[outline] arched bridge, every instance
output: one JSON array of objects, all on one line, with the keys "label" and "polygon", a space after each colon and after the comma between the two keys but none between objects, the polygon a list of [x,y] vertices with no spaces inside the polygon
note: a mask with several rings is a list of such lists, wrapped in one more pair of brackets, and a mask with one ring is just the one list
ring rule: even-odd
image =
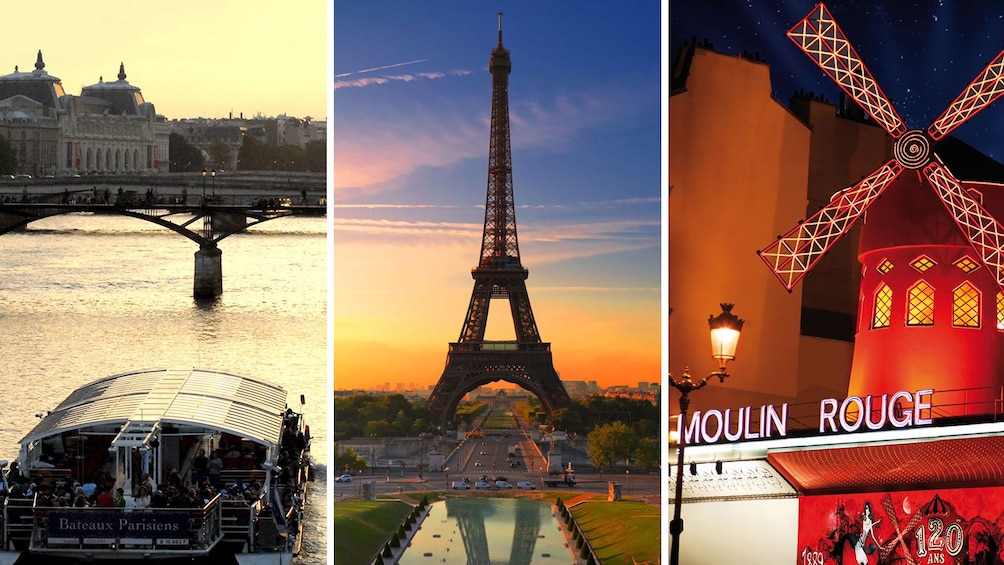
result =
[{"label": "arched bridge", "polygon": [[113,191],[107,188],[100,190],[96,184],[87,189],[74,184],[65,185],[53,192],[54,184],[23,185],[20,189],[11,190],[6,186],[0,187],[0,235],[24,228],[29,223],[53,216],[76,213],[87,213],[126,216],[151,222],[175,232],[199,244],[199,250],[195,255],[195,277],[193,293],[196,298],[212,298],[222,294],[222,253],[217,244],[224,238],[266,221],[289,216],[320,216],[326,213],[326,197],[303,188],[295,195],[256,194],[246,189],[222,189],[216,194],[193,193],[186,187],[149,187],[142,193],[124,188],[130,184],[124,183]]}]

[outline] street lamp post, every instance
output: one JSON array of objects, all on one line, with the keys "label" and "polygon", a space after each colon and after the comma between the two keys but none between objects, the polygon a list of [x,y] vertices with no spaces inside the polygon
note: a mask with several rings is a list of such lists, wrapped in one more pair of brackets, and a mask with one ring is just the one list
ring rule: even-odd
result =
[{"label": "street lamp post", "polygon": [[211,172],[212,182],[212,195],[215,200],[215,184],[216,186],[215,180],[217,172],[216,171],[214,167]]},{"label": "street lamp post", "polygon": [[202,198],[202,204],[205,205],[206,201],[206,182],[207,170],[204,168],[201,174],[202,174],[203,183]]},{"label": "street lamp post", "polygon": [[734,359],[739,336],[744,322],[730,312],[734,304],[721,303],[722,312],[717,316],[709,316],[709,322],[713,352],[712,356],[719,361],[719,369],[699,380],[694,381],[689,373],[689,368],[685,368],[681,379],[678,380],[669,375],[670,384],[680,392],[680,410],[678,424],[678,454],[675,486],[674,517],[670,524],[670,532],[672,537],[671,552],[671,565],[679,565],[680,536],[684,528],[681,516],[683,475],[685,459],[684,453],[686,445],[685,427],[689,404],[689,394],[705,386],[711,378],[718,377],[722,383],[729,376],[726,370],[726,362]]}]

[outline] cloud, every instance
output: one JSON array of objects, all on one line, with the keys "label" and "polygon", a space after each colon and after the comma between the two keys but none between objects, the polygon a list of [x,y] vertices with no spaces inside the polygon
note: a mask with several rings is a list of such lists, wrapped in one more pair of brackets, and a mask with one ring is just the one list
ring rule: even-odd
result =
[{"label": "cloud", "polygon": [[456,209],[463,208],[466,206],[453,205],[431,204],[364,204],[334,204],[334,209],[434,209]]},{"label": "cloud", "polygon": [[[454,70],[446,72],[425,72],[409,74],[400,74],[341,80],[337,80],[341,77],[346,77],[368,71],[370,70],[354,73],[348,73],[337,75],[334,84],[334,89],[337,90],[344,88],[360,88],[373,85],[381,85],[393,82],[404,82],[406,83],[421,79],[430,80],[434,80],[454,76],[466,76],[473,72],[469,70]],[[398,66],[401,64],[375,68],[371,70],[383,69]],[[416,62],[426,61],[429,59],[425,59]]]},{"label": "cloud", "polygon": [[[620,220],[565,223],[544,222],[520,225],[520,250],[532,247],[533,264],[538,265],[652,248],[659,245],[660,221],[656,220]],[[401,249],[413,244],[426,247],[455,246],[459,244],[473,249],[483,234],[483,223],[424,220],[402,220],[336,217],[333,223],[335,237],[361,236],[360,242],[376,239],[386,242],[396,242]]]},{"label": "cloud", "polygon": [[430,60],[427,57],[426,59],[422,59],[411,61],[380,66],[346,73],[336,74],[334,78],[341,78],[357,74],[362,74],[366,73],[409,65],[425,62]]},{"label": "cloud", "polygon": [[405,221],[381,219],[345,219],[339,218],[334,224],[335,232],[350,232],[375,236],[397,236],[409,238],[419,235],[424,237],[435,236],[441,236],[451,239],[459,237],[480,238],[483,228],[481,224],[454,222],[413,221]]},{"label": "cloud", "polygon": [[[380,116],[364,116],[347,111],[340,115],[336,96],[334,149],[335,155],[335,199],[347,198],[350,192],[357,194],[404,176],[422,167],[440,167],[452,165],[467,159],[483,159],[490,129],[488,109],[472,111],[470,104],[444,104],[434,107],[426,102],[421,105],[404,100]],[[511,143],[514,149],[539,148],[547,151],[562,152],[581,139],[584,131],[595,131],[607,124],[617,124],[639,115],[651,106],[651,89],[625,80],[570,94],[557,94],[548,99],[510,100]],[[414,81],[418,75],[398,75],[355,81]]]}]

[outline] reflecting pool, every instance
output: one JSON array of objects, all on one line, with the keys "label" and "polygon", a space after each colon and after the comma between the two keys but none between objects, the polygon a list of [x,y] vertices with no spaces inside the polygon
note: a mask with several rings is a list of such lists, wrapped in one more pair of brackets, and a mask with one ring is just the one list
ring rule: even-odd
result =
[{"label": "reflecting pool", "polygon": [[557,565],[573,563],[572,555],[547,502],[518,498],[484,498],[464,497],[433,503],[427,517],[400,561],[401,565],[438,564],[454,565],[483,564],[538,565]]}]

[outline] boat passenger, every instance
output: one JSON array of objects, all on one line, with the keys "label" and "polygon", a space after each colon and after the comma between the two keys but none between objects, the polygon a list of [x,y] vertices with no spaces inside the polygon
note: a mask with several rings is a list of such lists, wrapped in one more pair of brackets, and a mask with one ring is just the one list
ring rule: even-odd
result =
[{"label": "boat passenger", "polygon": [[208,475],[210,483],[213,487],[218,489],[222,486],[221,475],[224,465],[220,455],[220,450],[215,450],[208,464]]},{"label": "boat passenger", "polygon": [[133,498],[131,508],[144,509],[150,507],[151,502],[151,498],[146,486],[144,485],[140,485],[137,493]]},{"label": "boat passenger", "polygon": [[81,485],[83,492],[86,498],[91,498],[94,496],[97,489],[97,483],[93,480]]},{"label": "boat passenger", "polygon": [[192,482],[196,484],[200,484],[207,478],[209,459],[204,451],[200,450],[198,454],[192,459]]},{"label": "boat passenger", "polygon": [[123,508],[127,505],[124,496],[124,489],[120,488],[116,488],[116,495],[113,500],[113,507]]},{"label": "boat passenger", "polygon": [[95,506],[105,508],[109,508],[114,506],[115,500],[107,488],[101,487],[98,494],[96,498]]},{"label": "boat passenger", "polygon": [[177,490],[182,490],[183,484],[183,480],[177,468],[176,467],[172,467],[169,472],[167,482]]},{"label": "boat passenger", "polygon": [[169,500],[167,496],[164,491],[159,490],[155,490],[151,496],[150,507],[155,508],[164,508],[169,506]]},{"label": "boat passenger", "polygon": [[152,493],[157,490],[158,485],[149,475],[149,474],[145,472],[141,474],[141,485],[145,486],[148,493]]}]

